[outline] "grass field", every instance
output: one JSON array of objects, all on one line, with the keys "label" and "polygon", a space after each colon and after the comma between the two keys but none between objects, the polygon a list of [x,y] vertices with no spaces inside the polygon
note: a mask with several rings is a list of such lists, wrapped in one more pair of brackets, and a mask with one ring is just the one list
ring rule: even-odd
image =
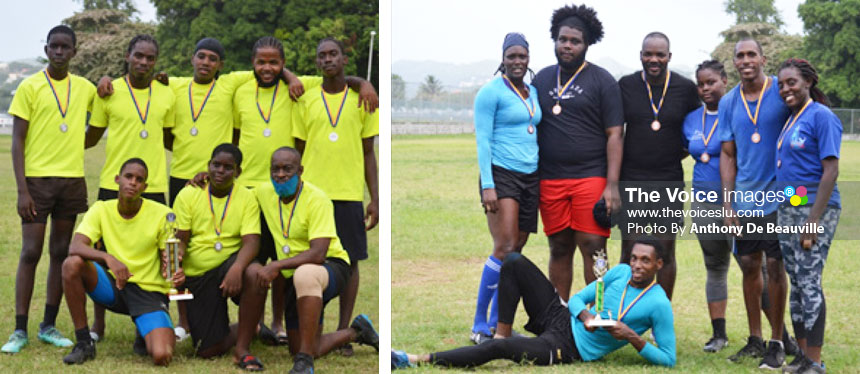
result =
[{"label": "grass field", "polygon": [[[35,288],[30,310],[29,327],[30,345],[19,354],[0,356],[0,373],[162,373],[166,372],[187,373],[237,373],[242,371],[234,366],[229,355],[213,360],[194,359],[191,338],[179,344],[173,361],[167,370],[153,366],[150,359],[135,356],[131,349],[134,336],[134,325],[128,317],[107,312],[106,338],[97,345],[97,359],[80,366],[66,366],[60,361],[71,349],[54,347],[39,342],[36,334],[42,317],[45,299],[45,282],[48,264],[46,247],[37,272]],[[3,182],[0,186],[0,206],[0,258],[4,259],[0,268],[0,283],[7,285],[0,290],[0,344],[5,343],[7,335],[13,331],[15,323],[14,313],[15,275],[21,243],[20,220],[16,212],[16,188],[11,163],[11,137],[0,135],[0,176]],[[379,316],[378,267],[378,228],[368,233],[369,259],[361,263],[361,283],[355,313],[367,313],[378,326]],[[316,370],[327,373],[378,373],[378,356],[372,347],[355,346],[355,356],[347,358],[334,353],[316,361]],[[264,363],[268,373],[287,372],[292,366],[292,360],[286,347],[269,347],[255,341],[251,349]],[[97,147],[86,152],[86,173],[90,204],[94,202],[98,188],[98,175],[104,162],[104,139]],[[73,338],[73,327],[64,300],[57,321],[57,328],[68,337]],[[326,310],[325,331],[331,331],[337,326],[338,300],[333,300]],[[237,307],[230,302],[231,320],[237,321]],[[271,308],[267,306],[267,321],[271,321]],[[176,308],[172,306],[172,315],[176,318]],[[90,320],[92,316],[89,306]]]},{"label": "grass field", "polygon": [[[456,136],[399,136],[392,139],[392,276],[391,303],[392,347],[412,353],[426,353],[454,348],[467,344],[482,266],[492,249],[491,240],[479,201],[477,177],[478,173],[473,135]],[[627,373],[660,372],[692,373],[759,372],[757,360],[735,365],[725,359],[744,345],[748,332],[741,291],[741,275],[737,265],[732,265],[729,274],[729,305],[727,313],[727,327],[730,343],[726,349],[716,354],[706,354],[701,350],[711,333],[704,292],[705,272],[701,251],[697,241],[684,239],[677,244],[678,271],[673,305],[677,340],[677,367],[673,370],[651,366],[628,345],[597,362],[545,368],[516,366],[508,361],[497,361],[479,368],[476,372],[581,373]],[[860,294],[854,277],[860,264],[857,241],[836,241],[832,246],[825,271],[824,286],[828,301],[827,330],[823,358],[829,373],[860,373],[860,328],[857,315]],[[840,181],[860,179],[860,143],[844,142],[842,150]],[[546,269],[548,258],[547,241],[540,228],[539,233],[532,236],[523,251],[542,269]],[[620,247],[617,233],[613,233],[608,250],[611,264],[617,263]],[[574,290],[584,287],[580,258],[577,254],[574,267]],[[521,332],[527,317],[521,305],[513,327]],[[854,198],[844,199],[843,219],[850,216]],[[415,370],[419,372],[456,372],[426,366]],[[688,181],[692,166],[691,159],[684,163]],[[765,321],[764,334],[769,337],[770,332]]]}]

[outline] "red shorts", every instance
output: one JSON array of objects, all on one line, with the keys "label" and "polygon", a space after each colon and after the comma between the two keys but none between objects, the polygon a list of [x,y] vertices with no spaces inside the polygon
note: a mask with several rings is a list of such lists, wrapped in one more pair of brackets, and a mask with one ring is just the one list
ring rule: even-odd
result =
[{"label": "red shorts", "polygon": [[550,236],[568,228],[579,231],[598,235],[609,238],[611,229],[604,228],[597,224],[593,217],[593,207],[601,197],[606,185],[606,177],[590,177],[578,179],[556,179],[540,181],[540,199],[539,208],[545,234]]}]

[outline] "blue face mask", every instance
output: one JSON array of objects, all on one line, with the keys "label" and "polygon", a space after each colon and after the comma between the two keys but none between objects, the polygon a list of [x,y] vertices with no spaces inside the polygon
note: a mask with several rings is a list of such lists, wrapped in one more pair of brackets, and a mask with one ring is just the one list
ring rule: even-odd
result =
[{"label": "blue face mask", "polygon": [[278,183],[274,178],[270,178],[272,183],[278,196],[283,198],[294,195],[296,192],[299,180],[298,172],[291,177],[291,178],[286,181],[282,183]]}]

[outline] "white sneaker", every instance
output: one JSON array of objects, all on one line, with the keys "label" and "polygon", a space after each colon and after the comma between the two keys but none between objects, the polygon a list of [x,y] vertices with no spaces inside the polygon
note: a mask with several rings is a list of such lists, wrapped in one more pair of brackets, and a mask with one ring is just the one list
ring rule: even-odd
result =
[{"label": "white sneaker", "polygon": [[179,326],[174,328],[174,332],[176,337],[176,342],[181,342],[185,340],[189,337],[189,335],[183,327]]}]

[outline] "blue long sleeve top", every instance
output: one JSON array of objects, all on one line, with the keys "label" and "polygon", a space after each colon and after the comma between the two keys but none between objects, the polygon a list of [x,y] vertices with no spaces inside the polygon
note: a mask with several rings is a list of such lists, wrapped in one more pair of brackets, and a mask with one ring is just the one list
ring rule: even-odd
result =
[{"label": "blue long sleeve top", "polygon": [[[479,164],[482,189],[495,188],[492,172],[492,165],[522,173],[532,173],[536,171],[538,163],[537,126],[541,119],[541,111],[535,87],[528,85],[529,95],[524,101],[507,85],[501,76],[489,82],[480,89],[475,99],[474,119],[477,147],[477,155]],[[529,108],[534,108],[534,117],[530,116],[526,103]]]},{"label": "blue long sleeve top", "polygon": [[[676,362],[676,345],[671,304],[664,291],[659,285],[654,285],[632,308],[621,320],[640,336],[651,327],[657,346],[647,342],[639,354],[653,364],[673,367]],[[571,325],[576,346],[584,362],[596,360],[628,344],[628,341],[618,341],[603,329],[598,329],[594,332],[587,331],[583,322],[576,317],[595,299],[595,281],[570,298],[568,306],[571,316]],[[619,264],[606,273],[604,277],[604,308],[611,311],[613,319],[617,319],[619,314],[618,309],[623,291],[627,288],[624,303],[624,309],[644,290],[627,285],[632,273],[629,265]],[[593,305],[589,310],[592,314],[596,314]]]}]

